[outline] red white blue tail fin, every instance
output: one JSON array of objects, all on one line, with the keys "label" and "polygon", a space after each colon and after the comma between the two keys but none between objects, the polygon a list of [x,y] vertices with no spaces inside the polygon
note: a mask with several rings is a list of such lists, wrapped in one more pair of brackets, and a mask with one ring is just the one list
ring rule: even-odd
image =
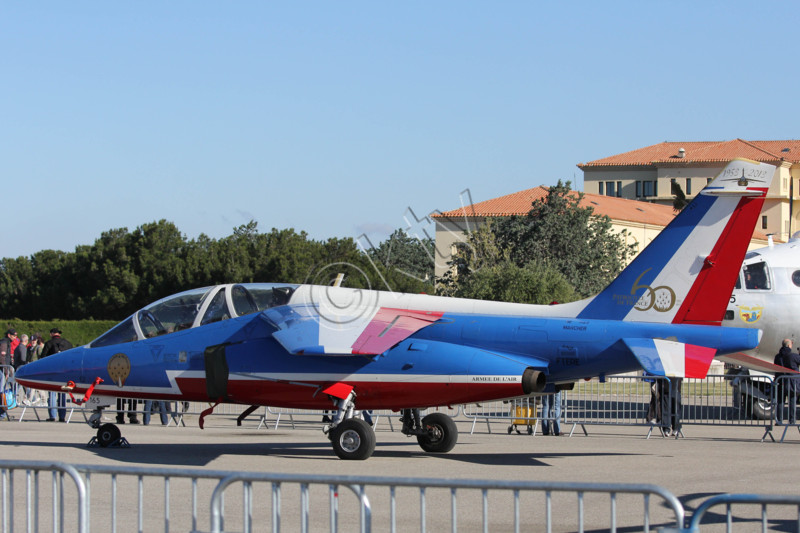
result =
[{"label": "red white blue tail fin", "polygon": [[588,303],[579,314],[578,318],[597,318],[642,322],[720,324],[767,193],[775,173],[775,166],[737,158],[728,164],[667,227],[663,230],[607,288]]}]

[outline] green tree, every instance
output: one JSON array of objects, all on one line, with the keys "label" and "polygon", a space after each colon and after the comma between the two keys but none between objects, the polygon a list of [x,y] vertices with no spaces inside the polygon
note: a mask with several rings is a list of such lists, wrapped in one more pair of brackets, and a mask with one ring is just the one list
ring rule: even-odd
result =
[{"label": "green tree", "polygon": [[560,272],[538,263],[530,263],[521,267],[509,261],[505,261],[485,267],[474,272],[459,285],[453,295],[458,297],[532,304],[545,304],[574,301],[577,297],[573,288]]},{"label": "green tree", "polygon": [[528,215],[498,219],[495,232],[498,246],[509,253],[508,258],[520,267],[533,262],[550,267],[560,272],[574,288],[580,297],[586,297],[598,293],[619,274],[637,248],[635,244],[629,245],[625,243],[627,232],[613,233],[610,217],[595,215],[592,207],[579,205],[584,194],[571,191],[569,182],[563,183],[559,180],[558,184],[549,188],[547,196],[534,202]]},{"label": "green tree", "polygon": [[[635,245],[625,245],[626,232],[613,233],[609,217],[595,216],[592,208],[579,205],[583,195],[570,190],[570,182],[559,183],[549,188],[546,198],[535,201],[528,215],[489,219],[485,225],[468,235],[467,242],[459,248],[451,263],[453,267],[438,283],[437,290],[446,295],[481,294],[484,299],[503,299],[499,296],[489,297],[487,291],[491,289],[507,296],[511,293],[500,285],[493,285],[486,280],[486,275],[503,275],[507,283],[511,283],[509,263],[523,270],[531,264],[530,272],[519,272],[520,278],[531,284],[537,275],[554,283],[551,272],[557,272],[574,289],[573,293],[554,295],[543,299],[564,302],[598,293],[625,267],[631,254],[635,252]],[[480,291],[473,284],[473,278],[479,281]],[[531,295],[544,293],[531,289]],[[519,285],[513,285],[515,292],[520,290]]]},{"label": "green tree", "polygon": [[419,239],[409,235],[402,229],[397,229],[390,235],[388,239],[367,250],[367,254],[375,264],[381,265],[381,270],[393,281],[389,285],[391,290],[399,292],[427,292],[433,290],[435,244],[431,238]]}]

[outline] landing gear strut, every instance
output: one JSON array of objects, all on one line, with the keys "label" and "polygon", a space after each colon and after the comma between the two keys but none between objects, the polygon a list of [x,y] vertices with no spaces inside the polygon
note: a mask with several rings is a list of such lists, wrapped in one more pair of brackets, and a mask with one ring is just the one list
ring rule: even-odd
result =
[{"label": "landing gear strut", "polygon": [[401,420],[403,424],[401,432],[409,436],[416,436],[420,446],[424,451],[432,453],[445,453],[451,451],[457,443],[458,431],[455,423],[452,418],[443,413],[431,413],[420,420],[420,414],[419,409],[403,409]]},{"label": "landing gear strut", "polygon": [[375,450],[376,438],[372,427],[362,419],[354,417],[355,407],[354,402],[356,395],[351,388],[343,399],[330,396],[337,410],[331,423],[323,428],[331,441],[335,453],[339,458],[347,460],[363,460],[369,458]]}]

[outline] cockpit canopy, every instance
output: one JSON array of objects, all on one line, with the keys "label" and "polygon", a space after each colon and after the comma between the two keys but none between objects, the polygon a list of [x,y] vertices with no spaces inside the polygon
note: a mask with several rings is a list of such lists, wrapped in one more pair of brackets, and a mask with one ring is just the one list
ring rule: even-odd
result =
[{"label": "cockpit canopy", "polygon": [[269,308],[286,304],[298,285],[286,284],[253,283],[249,284],[227,284],[190,290],[163,298],[138,311],[89,344],[92,348],[119,344],[163,335],[265,310]]}]

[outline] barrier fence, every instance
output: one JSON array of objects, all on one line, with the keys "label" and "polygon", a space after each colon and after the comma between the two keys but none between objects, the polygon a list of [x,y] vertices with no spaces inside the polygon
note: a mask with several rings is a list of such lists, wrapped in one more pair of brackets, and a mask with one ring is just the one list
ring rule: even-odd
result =
[{"label": "barrier fence", "polygon": [[[608,484],[471,480],[278,474],[108,466],[91,466],[38,462],[0,461],[3,484],[2,531],[44,531],[50,522],[53,531],[166,531],[208,532],[269,530],[333,531],[452,531],[465,530],[549,531],[566,528],[570,530],[633,528],[649,532],[653,527],[683,527],[684,510],[677,498],[663,488],[646,484]],[[52,485],[46,486],[47,473],[52,473]]]},{"label": "barrier fence", "polygon": [[[763,438],[771,437],[775,425],[785,425],[781,441],[786,437],[788,427],[796,426],[788,412],[787,400],[800,390],[789,375],[776,377],[728,374],[708,376],[704,379],[671,380],[664,377],[618,376],[579,382],[572,390],[562,391],[559,418],[563,429],[572,436],[578,427],[587,436],[591,425],[648,426],[650,431],[675,425],[668,413],[679,413],[677,426],[696,425],[752,426],[765,429]],[[504,430],[535,435],[540,432],[542,422],[555,420],[554,416],[544,417],[541,395],[428,410],[445,412],[454,417],[462,415],[472,422],[471,433],[483,422],[491,434],[493,423],[501,422]],[[298,424],[320,423],[332,412],[270,407],[260,407],[248,413],[247,424],[279,428],[280,423],[288,421],[293,428]],[[35,391],[25,391],[12,380],[13,369],[3,368],[9,375],[9,383],[16,396],[18,407],[12,411],[20,422],[31,417],[42,420],[47,408],[47,401],[35,395]],[[168,425],[185,426],[184,416],[199,416],[209,405],[199,402],[165,402],[169,407]],[[400,412],[382,410],[366,413],[377,427],[385,421],[393,432]],[[219,404],[211,416],[239,417],[245,408],[235,404]],[[67,421],[77,414],[85,421],[92,411],[72,404],[67,398]],[[141,401],[134,401],[138,415],[144,414]],[[111,416],[119,411],[108,407],[104,412]],[[782,391],[791,389],[794,393],[783,399]]]},{"label": "barrier fence", "polygon": [[[611,529],[698,531],[707,522],[721,523],[721,516],[708,509],[724,506],[727,531],[736,523],[759,524],[764,532],[771,522],[800,532],[800,496],[722,495],[703,502],[683,529],[683,508],[671,504],[673,496],[657,486],[485,481],[455,481],[422,479],[297,476],[191,470],[62,465],[57,463],[0,462],[2,531],[90,531],[93,523],[97,530],[146,531],[251,531],[268,523],[274,532],[287,529],[344,531],[399,530],[437,531],[465,527],[492,530]],[[765,428],[763,440],[783,424],[782,442],[790,427],[799,428],[790,413],[792,397],[800,390],[793,377],[712,375],[702,380],[618,376],[578,383],[573,390],[561,392],[562,424],[571,434],[580,426],[586,435],[591,425],[640,425],[651,430],[659,425],[652,420],[651,399],[661,405],[659,395],[668,395],[669,406],[681,414],[681,423]],[[475,425],[485,422],[489,433],[498,421],[505,430],[536,435],[543,420],[540,396],[445,409],[452,416],[464,416]],[[258,408],[248,423],[261,426],[288,418],[290,422],[322,424],[323,411]],[[186,415],[200,414],[206,404],[179,402],[171,424]],[[399,413],[378,411],[371,413],[376,425],[386,419],[391,430]],[[220,405],[216,416],[239,416],[241,405]],[[27,407],[36,411],[44,406],[21,406],[8,412],[22,414]],[[783,513],[776,517],[777,508],[794,509],[794,519]],[[10,380],[10,386],[20,399],[24,393]],[[68,406],[85,417],[89,411]]]},{"label": "barrier fence", "polygon": [[[69,464],[28,461],[0,461],[2,532],[41,531],[89,533],[93,531],[175,531],[201,533],[231,531],[372,531],[546,531],[627,530],[695,533],[711,525],[724,525],[727,532],[739,526],[752,531],[756,522],[761,529],[800,530],[800,495],[724,494],[702,500],[687,525],[685,508],[672,493],[655,485],[519,481],[457,480],[360,476],[305,475]],[[721,505],[725,510],[724,518],[708,511]]]}]

